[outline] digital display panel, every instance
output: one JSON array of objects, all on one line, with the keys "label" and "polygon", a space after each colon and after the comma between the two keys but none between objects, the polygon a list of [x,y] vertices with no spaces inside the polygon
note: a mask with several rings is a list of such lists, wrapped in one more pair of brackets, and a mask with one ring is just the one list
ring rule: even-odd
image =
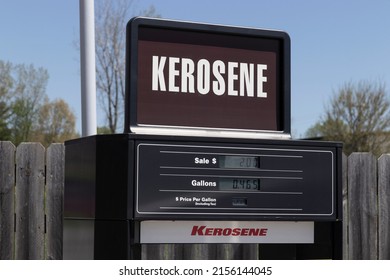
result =
[{"label": "digital display panel", "polygon": [[260,179],[248,178],[221,178],[223,179],[219,179],[219,182],[218,189],[224,191],[260,191]]},{"label": "digital display panel", "polygon": [[260,168],[260,159],[259,157],[247,156],[219,156],[219,167],[222,168]]},{"label": "digital display panel", "polygon": [[136,217],[141,218],[145,217],[152,218],[164,217],[173,218],[183,217],[187,218],[214,215],[228,215],[237,219],[249,219],[257,217],[265,218],[275,216],[279,219],[334,219],[336,215],[335,205],[336,195],[336,148],[314,148],[309,145],[296,147],[292,145],[295,141],[289,139],[290,147],[265,144],[261,145],[226,146],[210,143],[204,143],[200,145],[181,143],[170,144],[142,143],[136,144],[138,163],[138,169],[136,179]]}]

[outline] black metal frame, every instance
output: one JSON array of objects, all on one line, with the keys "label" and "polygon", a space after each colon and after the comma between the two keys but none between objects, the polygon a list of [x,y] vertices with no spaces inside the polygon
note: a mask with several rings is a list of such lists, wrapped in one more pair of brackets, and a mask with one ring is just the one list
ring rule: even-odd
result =
[{"label": "black metal frame", "polygon": [[[274,132],[291,135],[291,81],[290,74],[291,70],[290,53],[290,38],[287,33],[280,31],[247,28],[239,27],[216,25],[157,19],[139,17],[135,17],[129,21],[127,25],[126,44],[126,90],[125,113],[125,125],[124,132],[127,133],[131,132],[131,127],[138,127],[137,119],[138,69],[138,45],[139,31],[140,27],[146,27],[169,30],[183,30],[189,32],[195,32],[209,34],[219,34],[230,35],[235,38],[262,38],[280,41],[282,46],[280,52],[281,62],[280,60],[281,84],[280,88],[281,94],[280,109],[282,130]],[[273,132],[269,130],[269,135]],[[224,129],[215,128],[223,131]]]}]

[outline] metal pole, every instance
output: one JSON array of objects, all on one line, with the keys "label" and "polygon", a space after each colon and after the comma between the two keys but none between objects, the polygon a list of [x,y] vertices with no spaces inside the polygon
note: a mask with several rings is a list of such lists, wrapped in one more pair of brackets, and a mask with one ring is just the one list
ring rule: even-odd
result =
[{"label": "metal pole", "polygon": [[83,137],[96,134],[96,84],[95,51],[94,5],[94,0],[79,0],[80,14],[80,52],[81,74],[81,91],[82,113],[82,135]]}]

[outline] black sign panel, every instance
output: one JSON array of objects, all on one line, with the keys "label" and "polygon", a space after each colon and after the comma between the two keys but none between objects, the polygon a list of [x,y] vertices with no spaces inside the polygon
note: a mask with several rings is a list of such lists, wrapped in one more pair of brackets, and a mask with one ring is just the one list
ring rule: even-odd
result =
[{"label": "black sign panel", "polygon": [[135,18],[129,21],[127,28],[126,93],[127,98],[125,123],[126,130],[140,134],[155,134],[188,135],[219,136],[215,131],[224,131],[231,137],[247,138],[248,134],[255,138],[269,137],[290,138],[290,38],[286,32],[194,23],[144,18]]},{"label": "black sign panel", "polygon": [[249,219],[270,218],[299,220],[336,219],[336,148],[313,147],[259,146],[223,146],[210,144],[206,145],[138,143],[136,150],[137,155],[136,186],[136,217],[140,218],[145,217],[178,218],[183,217],[212,216],[220,218],[236,216],[236,218]]}]

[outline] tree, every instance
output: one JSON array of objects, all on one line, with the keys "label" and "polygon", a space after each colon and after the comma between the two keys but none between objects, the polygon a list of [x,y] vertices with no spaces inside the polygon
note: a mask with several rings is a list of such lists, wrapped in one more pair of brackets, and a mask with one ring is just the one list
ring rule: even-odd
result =
[{"label": "tree", "polygon": [[70,110],[67,104],[62,100],[57,100],[51,103],[46,94],[46,88],[49,77],[47,70],[42,68],[36,68],[32,65],[6,63],[0,60],[0,140],[8,140],[19,146],[20,142],[33,141],[41,141],[47,145],[53,142],[60,142],[75,136],[75,116]]},{"label": "tree", "polygon": [[12,67],[10,63],[6,63],[0,60],[0,140],[10,140],[11,136],[11,131],[7,125],[7,121],[10,115],[10,109],[8,105],[8,102],[10,98],[10,90],[13,84],[13,80],[11,74],[11,69]]},{"label": "tree", "polygon": [[75,130],[75,126],[76,118],[74,114],[70,109],[68,105],[64,100],[60,99],[55,100],[51,103],[47,98],[39,111],[38,123],[38,127],[35,131],[35,135],[34,140],[42,143],[43,145],[48,146],[52,143],[59,143],[71,139],[78,137],[78,136]]},{"label": "tree", "polygon": [[[96,53],[96,71],[98,99],[104,111],[106,120],[111,133],[115,133],[120,126],[121,128],[124,113],[125,99],[125,44],[126,34],[125,30],[127,22],[130,18],[129,16],[132,1],[122,0],[119,1],[107,0],[95,2],[99,5],[96,6],[95,29]],[[156,13],[152,5],[148,10],[141,12],[143,15],[159,17]]]},{"label": "tree", "polygon": [[311,127],[306,134],[307,137],[322,137],[326,140],[334,140],[344,142],[344,151],[347,155],[353,152],[372,152],[375,154],[379,154],[385,151],[390,142],[390,102],[387,95],[385,85],[381,83],[371,83],[362,81],[356,84],[350,83],[343,85],[331,99],[320,121]]},{"label": "tree", "polygon": [[12,129],[12,141],[17,145],[24,141],[32,141],[33,132],[35,128],[34,126],[37,122],[40,108],[46,95],[46,88],[49,77],[47,70],[42,68],[36,68],[32,65],[27,66],[23,64],[14,66],[15,72],[14,85],[12,92],[13,97],[11,100],[11,105],[12,113],[10,117],[9,124]]},{"label": "tree", "polygon": [[97,134],[111,134],[111,129],[110,131],[109,127],[103,126],[101,127],[97,127]]}]

